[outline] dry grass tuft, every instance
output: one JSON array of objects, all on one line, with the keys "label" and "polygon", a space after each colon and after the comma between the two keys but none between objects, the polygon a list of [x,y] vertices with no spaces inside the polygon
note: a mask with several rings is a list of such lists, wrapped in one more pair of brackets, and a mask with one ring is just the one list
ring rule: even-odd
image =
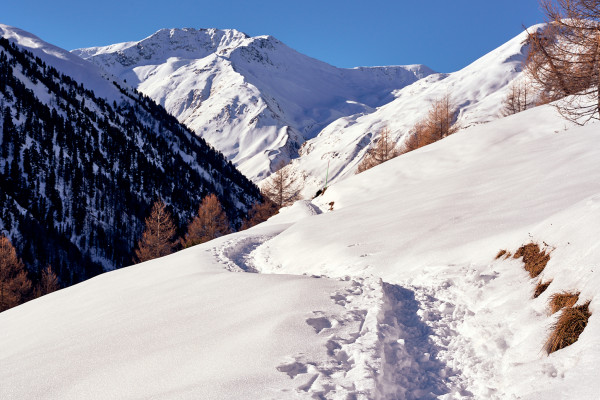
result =
[{"label": "dry grass tuft", "polygon": [[539,281],[536,286],[534,292],[533,298],[537,298],[538,297],[548,288],[552,281],[552,280],[545,282]]},{"label": "dry grass tuft", "polygon": [[560,293],[557,293],[551,296],[549,304],[552,315],[553,314],[566,307],[568,308],[574,306],[577,302],[579,298],[579,292],[575,293],[571,292],[564,292]]},{"label": "dry grass tuft", "polygon": [[495,259],[499,259],[504,256],[504,258],[507,258],[511,256],[511,253],[504,249],[503,249],[499,251],[495,258]]},{"label": "dry grass tuft", "polygon": [[550,259],[550,255],[546,253],[546,250],[541,250],[538,244],[534,243],[530,243],[520,247],[514,255],[513,257],[516,259],[522,257],[525,264],[524,268],[527,270],[532,278],[539,276],[544,269]]},{"label": "dry grass tuft", "polygon": [[589,302],[581,306],[565,308],[556,323],[553,327],[552,331],[545,345],[545,349],[549,354],[566,347],[576,342],[586,326],[591,313],[589,311]]}]

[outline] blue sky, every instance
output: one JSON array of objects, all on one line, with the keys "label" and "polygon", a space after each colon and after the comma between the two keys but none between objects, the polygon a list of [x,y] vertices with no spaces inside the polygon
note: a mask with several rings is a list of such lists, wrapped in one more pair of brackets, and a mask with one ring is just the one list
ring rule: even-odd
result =
[{"label": "blue sky", "polygon": [[523,24],[527,26],[544,21],[537,0],[431,0],[427,1],[339,0],[280,0],[276,1],[220,0],[118,0],[91,1],[55,0],[20,0],[4,2],[0,14],[0,22],[27,30],[49,42],[67,49],[103,45],[126,41],[139,40],[162,28],[184,27],[205,28],[235,28],[252,36],[270,34],[302,53],[340,67],[411,64],[418,63],[425,64],[439,72],[451,72],[461,68],[510,39],[521,31]]}]

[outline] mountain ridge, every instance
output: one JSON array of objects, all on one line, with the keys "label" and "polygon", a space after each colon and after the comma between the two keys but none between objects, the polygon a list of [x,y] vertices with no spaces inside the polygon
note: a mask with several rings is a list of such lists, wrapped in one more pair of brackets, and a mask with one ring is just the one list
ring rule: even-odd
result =
[{"label": "mountain ridge", "polygon": [[299,53],[270,35],[251,37],[236,30],[186,29],[165,29],[137,42],[126,42],[116,45],[73,50],[73,53],[93,62],[110,73],[125,80],[162,105],[180,120],[222,152],[248,176],[257,182],[263,179],[280,163],[296,157],[298,148],[328,124],[342,116],[371,111],[392,99],[392,92],[434,72],[423,65],[374,67],[338,68]]}]

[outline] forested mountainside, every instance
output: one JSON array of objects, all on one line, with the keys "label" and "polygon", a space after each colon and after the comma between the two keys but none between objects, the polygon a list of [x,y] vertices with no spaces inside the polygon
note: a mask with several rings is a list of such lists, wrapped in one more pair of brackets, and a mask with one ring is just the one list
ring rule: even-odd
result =
[{"label": "forested mountainside", "polygon": [[202,198],[209,193],[215,193],[233,224],[238,225],[250,206],[259,199],[260,191],[218,152],[191,132],[151,99],[114,82],[117,101],[112,102],[100,97],[37,56],[5,38],[0,38],[0,109],[1,113],[0,170],[0,232],[8,236],[32,274],[50,264],[64,285],[74,284],[104,271],[131,264],[134,247],[143,229],[144,221],[153,202],[158,199],[166,201],[180,229],[196,213]]}]

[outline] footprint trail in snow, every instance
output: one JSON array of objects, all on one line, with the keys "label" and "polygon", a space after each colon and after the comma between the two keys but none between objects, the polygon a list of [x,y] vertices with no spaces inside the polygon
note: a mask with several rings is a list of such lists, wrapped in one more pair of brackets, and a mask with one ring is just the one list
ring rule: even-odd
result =
[{"label": "footprint trail in snow", "polygon": [[[291,355],[275,367],[292,381],[294,396],[302,398],[358,400],[375,399],[473,399],[478,398],[468,388],[475,383],[463,374],[460,368],[464,360],[455,354],[457,341],[461,341],[461,350],[469,349],[469,341],[456,333],[471,313],[463,307],[458,307],[447,300],[455,297],[443,285],[436,288],[394,285],[371,276],[340,278],[350,283],[347,287],[331,294],[331,301],[342,308],[338,313],[315,310],[304,321],[325,344],[319,353]],[[229,241],[222,247],[213,249],[215,257],[230,271],[259,272],[253,263],[252,252],[277,234],[246,236]],[[476,363],[478,358],[471,353],[467,357],[469,362]],[[494,389],[485,387],[486,392],[494,398]],[[446,292],[445,300],[436,298]],[[282,393],[282,397],[289,397],[291,393]]]}]

